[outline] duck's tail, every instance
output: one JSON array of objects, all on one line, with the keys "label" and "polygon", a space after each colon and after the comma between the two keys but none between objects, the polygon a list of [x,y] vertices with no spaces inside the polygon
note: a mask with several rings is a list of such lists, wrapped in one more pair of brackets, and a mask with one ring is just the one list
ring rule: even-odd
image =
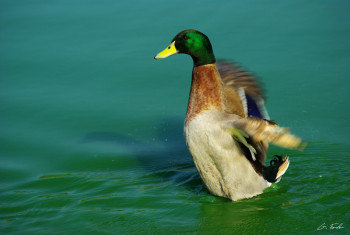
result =
[{"label": "duck's tail", "polygon": [[289,157],[287,156],[282,159],[282,154],[281,156],[277,155],[274,155],[275,159],[271,160],[270,165],[271,166],[265,167],[265,168],[263,172],[263,176],[268,182],[275,183],[279,181],[284,173],[286,172],[290,164]]}]

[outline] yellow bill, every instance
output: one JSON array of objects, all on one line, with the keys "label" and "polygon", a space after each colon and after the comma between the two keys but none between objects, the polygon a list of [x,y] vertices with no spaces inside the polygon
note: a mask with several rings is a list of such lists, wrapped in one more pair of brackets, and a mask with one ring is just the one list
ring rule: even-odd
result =
[{"label": "yellow bill", "polygon": [[154,58],[155,59],[162,59],[178,53],[178,51],[175,46],[175,41],[173,41],[166,49],[157,54]]}]

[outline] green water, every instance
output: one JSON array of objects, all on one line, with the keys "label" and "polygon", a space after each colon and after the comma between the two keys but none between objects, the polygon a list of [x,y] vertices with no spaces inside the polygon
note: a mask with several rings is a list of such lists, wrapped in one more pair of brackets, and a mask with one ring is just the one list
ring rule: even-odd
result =
[{"label": "green water", "polygon": [[[106,1],[8,1],[0,0],[0,234],[345,234],[350,233],[350,195],[349,178],[350,126],[349,95],[350,81],[350,5],[348,1],[221,1]],[[153,61],[153,56],[168,45],[177,32],[189,28],[194,28],[204,32],[211,39],[216,57],[234,60],[257,74],[263,82],[268,96],[267,105],[271,118],[308,142],[307,148],[302,152],[272,147],[267,155],[290,154],[291,164],[281,182],[267,189],[265,193],[251,199],[234,202],[210,195],[203,185],[186,148],[182,131],[190,85],[192,62],[188,56],[178,55],[162,61]]]}]

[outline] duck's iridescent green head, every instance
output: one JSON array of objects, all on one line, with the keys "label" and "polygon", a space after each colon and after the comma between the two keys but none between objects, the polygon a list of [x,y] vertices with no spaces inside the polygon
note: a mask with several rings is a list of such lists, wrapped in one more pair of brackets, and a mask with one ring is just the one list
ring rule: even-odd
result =
[{"label": "duck's iridescent green head", "polygon": [[211,44],[207,36],[200,32],[192,29],[182,31],[176,35],[169,46],[164,50],[155,56],[155,59],[161,59],[179,53],[187,54],[191,56],[194,62],[194,66],[198,66],[215,63],[215,56],[214,56]]}]

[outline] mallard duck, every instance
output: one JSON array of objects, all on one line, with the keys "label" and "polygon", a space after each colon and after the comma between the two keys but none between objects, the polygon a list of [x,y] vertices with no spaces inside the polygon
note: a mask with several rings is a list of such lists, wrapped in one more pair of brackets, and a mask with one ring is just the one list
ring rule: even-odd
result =
[{"label": "mallard duck", "polygon": [[178,53],[191,55],[193,62],[192,81],[184,129],[187,146],[202,180],[211,194],[235,200],[250,198],[262,193],[264,189],[279,181],[288,168],[290,162],[288,156],[277,156],[271,161],[269,166],[265,166],[266,153],[269,142],[288,148],[302,148],[303,144],[301,140],[290,133],[287,128],[282,128],[270,119],[264,106],[263,93],[257,81],[250,73],[246,72],[240,67],[232,63],[224,61],[216,62],[211,43],[206,35],[196,30],[191,29],[182,31],[176,35],[167,48],[156,55],[154,59],[162,59]]}]

